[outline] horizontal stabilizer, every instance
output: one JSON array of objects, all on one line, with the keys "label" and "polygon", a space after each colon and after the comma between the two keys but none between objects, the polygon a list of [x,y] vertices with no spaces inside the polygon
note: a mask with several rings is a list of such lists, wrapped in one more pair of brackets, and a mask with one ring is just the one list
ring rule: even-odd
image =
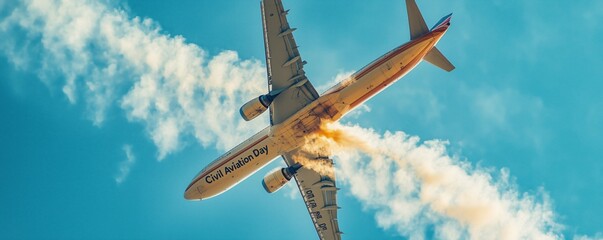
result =
[{"label": "horizontal stabilizer", "polygon": [[425,60],[438,67],[444,70],[449,72],[453,70],[455,68],[443,54],[435,47],[433,47],[431,51],[424,57],[424,61]]},{"label": "horizontal stabilizer", "polygon": [[429,30],[421,13],[415,1],[416,0],[406,0],[406,4],[408,16],[410,32],[411,36],[411,40],[415,39],[429,32]]}]

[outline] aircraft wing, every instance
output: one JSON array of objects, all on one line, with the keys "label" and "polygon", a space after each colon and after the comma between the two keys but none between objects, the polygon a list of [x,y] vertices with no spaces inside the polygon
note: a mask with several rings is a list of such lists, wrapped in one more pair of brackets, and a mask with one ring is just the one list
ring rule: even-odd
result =
[{"label": "aircraft wing", "polygon": [[[307,79],[303,67],[305,63],[301,58],[293,34],[294,29],[289,26],[286,16],[288,12],[284,10],[281,0],[262,0],[261,5],[265,45],[269,92],[278,92],[284,89],[273,101],[270,107],[270,119],[272,125],[279,124],[298,111],[319,97],[315,89]],[[285,162],[290,166],[302,160],[302,165],[308,165],[308,161],[321,167],[321,172],[305,167],[300,168],[295,176],[296,183],[318,234],[321,240],[341,240],[337,217],[336,187],[332,160],[327,157],[300,150],[294,150],[283,155]]]},{"label": "aircraft wing", "polygon": [[[318,93],[307,79],[304,72],[303,67],[305,63],[300,56],[297,45],[292,34],[295,29],[289,26],[286,16],[288,12],[284,10],[281,0],[262,0],[261,5],[262,13],[263,27],[269,91],[272,93],[282,91],[273,101],[270,108],[270,119],[272,125],[280,123],[299,110],[319,97]],[[297,84],[299,86],[289,87]]]},{"label": "aircraft wing", "polygon": [[[298,188],[304,201],[316,230],[321,240],[340,240],[342,232],[340,232],[338,224],[337,215],[338,208],[336,194],[338,189],[336,187],[333,165],[333,161],[327,157],[297,149],[282,156],[289,167],[298,162],[304,166],[296,172],[295,178]],[[307,166],[315,166],[310,168]]]}]

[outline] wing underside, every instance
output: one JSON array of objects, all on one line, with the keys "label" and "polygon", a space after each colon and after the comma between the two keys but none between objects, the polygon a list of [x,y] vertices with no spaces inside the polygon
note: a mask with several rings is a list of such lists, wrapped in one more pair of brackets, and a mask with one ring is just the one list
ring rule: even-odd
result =
[{"label": "wing underside", "polygon": [[[289,26],[286,16],[289,12],[284,10],[281,0],[263,0],[261,4],[264,33],[269,92],[280,92],[270,106],[270,119],[272,125],[279,124],[304,107],[319,97],[315,89],[308,80],[303,69],[305,62],[301,58],[293,34],[294,29]],[[312,153],[304,151],[302,147],[287,153],[282,156],[288,167],[296,163],[300,163],[304,166],[296,173],[294,178],[320,239],[325,240],[341,240],[337,219],[337,206],[335,178],[332,160],[325,154]]]},{"label": "wing underside", "polygon": [[[274,100],[270,107],[271,121],[272,125],[280,123],[299,110],[319,97],[317,92],[307,78],[303,69],[305,62],[301,58],[297,45],[293,36],[294,29],[289,26],[286,16],[289,12],[284,10],[281,0],[263,0],[261,3],[267,67],[269,92],[281,92]],[[298,85],[295,87],[288,87]]]},{"label": "wing underside", "polygon": [[326,156],[321,156],[321,154],[312,153],[297,149],[282,156],[285,162],[290,166],[296,163],[300,163],[304,166],[299,170],[295,176],[296,183],[310,215],[311,219],[320,239],[325,240],[340,240],[342,232],[339,229],[337,217],[338,206],[336,197],[338,188],[336,186],[333,165],[333,161]]}]

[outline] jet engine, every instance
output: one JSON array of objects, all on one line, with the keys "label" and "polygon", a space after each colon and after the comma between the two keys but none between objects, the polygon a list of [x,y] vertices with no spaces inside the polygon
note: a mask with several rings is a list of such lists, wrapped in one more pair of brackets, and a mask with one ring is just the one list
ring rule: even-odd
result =
[{"label": "jet engine", "polygon": [[297,163],[287,168],[283,168],[275,170],[264,177],[262,184],[265,190],[269,193],[273,193],[277,191],[283,187],[297,172],[302,166],[298,163]]},{"label": "jet engine", "polygon": [[274,99],[275,98],[271,95],[269,94],[265,94],[253,99],[243,105],[240,109],[240,113],[243,119],[247,121],[249,121],[255,118],[265,112],[270,105]]},{"label": "jet engine", "polygon": [[276,97],[281,93],[289,89],[303,86],[308,80],[305,78],[294,82],[290,85],[286,87],[270,91],[268,94],[262,95],[249,101],[243,105],[240,109],[240,114],[244,120],[249,121],[255,118],[260,115],[267,110],[267,109],[271,104]]}]

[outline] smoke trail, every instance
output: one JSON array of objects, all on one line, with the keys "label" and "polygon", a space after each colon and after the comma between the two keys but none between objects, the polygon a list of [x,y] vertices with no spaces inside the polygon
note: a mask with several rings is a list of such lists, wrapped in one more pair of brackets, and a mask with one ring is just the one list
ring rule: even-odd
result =
[{"label": "smoke trail", "polygon": [[416,239],[423,239],[429,228],[440,239],[560,239],[561,225],[557,224],[546,194],[542,192],[535,196],[519,193],[509,179],[509,171],[502,169],[498,181],[492,176],[494,172],[485,169],[473,167],[467,162],[446,154],[446,142],[436,140],[421,142],[418,137],[409,136],[402,132],[379,134],[371,129],[366,129],[356,126],[327,123],[314,139],[331,148],[333,155],[337,157],[337,177],[351,189],[351,193],[363,203],[365,207],[376,211],[376,218],[380,226],[386,228],[395,227],[400,234]]},{"label": "smoke trail", "polygon": [[[97,125],[101,125],[112,108],[117,107],[125,112],[129,120],[142,123],[158,149],[159,160],[179,149],[183,138],[190,135],[205,146],[215,144],[220,150],[238,143],[241,137],[260,129],[261,122],[242,123],[236,111],[243,102],[263,92],[265,71],[258,61],[239,60],[235,52],[226,51],[209,58],[203,49],[188,43],[180,36],[172,37],[162,34],[158,25],[149,19],[134,18],[106,2],[71,0],[27,0],[0,3],[0,49],[18,69],[36,70],[40,77],[52,90],[58,84],[70,103],[85,102],[90,119]],[[554,222],[554,216],[545,194],[537,196],[520,195],[509,181],[508,171],[501,170],[499,179],[495,181],[488,170],[471,167],[468,163],[446,155],[445,142],[431,141],[420,143],[417,137],[408,136],[401,132],[381,134],[354,126],[331,125],[321,133],[322,140],[331,144],[334,155],[338,156],[337,174],[340,179],[351,188],[351,193],[367,207],[376,210],[378,223],[385,228],[395,227],[400,233],[415,239],[423,238],[427,229],[433,228],[437,238],[448,239],[468,238],[477,239],[547,239],[559,237],[560,226]]]},{"label": "smoke trail", "polygon": [[159,26],[151,20],[128,16],[127,12],[114,7],[109,2],[72,0],[26,0],[3,3],[0,10],[0,49],[17,68],[36,71],[41,79],[53,90],[58,84],[70,103],[84,102],[90,119],[99,126],[104,122],[107,112],[116,107],[122,108],[129,120],[144,124],[150,137],[158,148],[158,158],[162,159],[168,154],[181,148],[183,137],[192,136],[205,146],[216,144],[218,149],[224,149],[239,142],[242,137],[260,129],[262,122],[243,123],[238,116],[238,106],[265,90],[265,69],[258,60],[240,60],[234,51],[225,51],[209,58],[204,50],[195,45],[188,43],[180,36],[171,37],[162,34]]}]

